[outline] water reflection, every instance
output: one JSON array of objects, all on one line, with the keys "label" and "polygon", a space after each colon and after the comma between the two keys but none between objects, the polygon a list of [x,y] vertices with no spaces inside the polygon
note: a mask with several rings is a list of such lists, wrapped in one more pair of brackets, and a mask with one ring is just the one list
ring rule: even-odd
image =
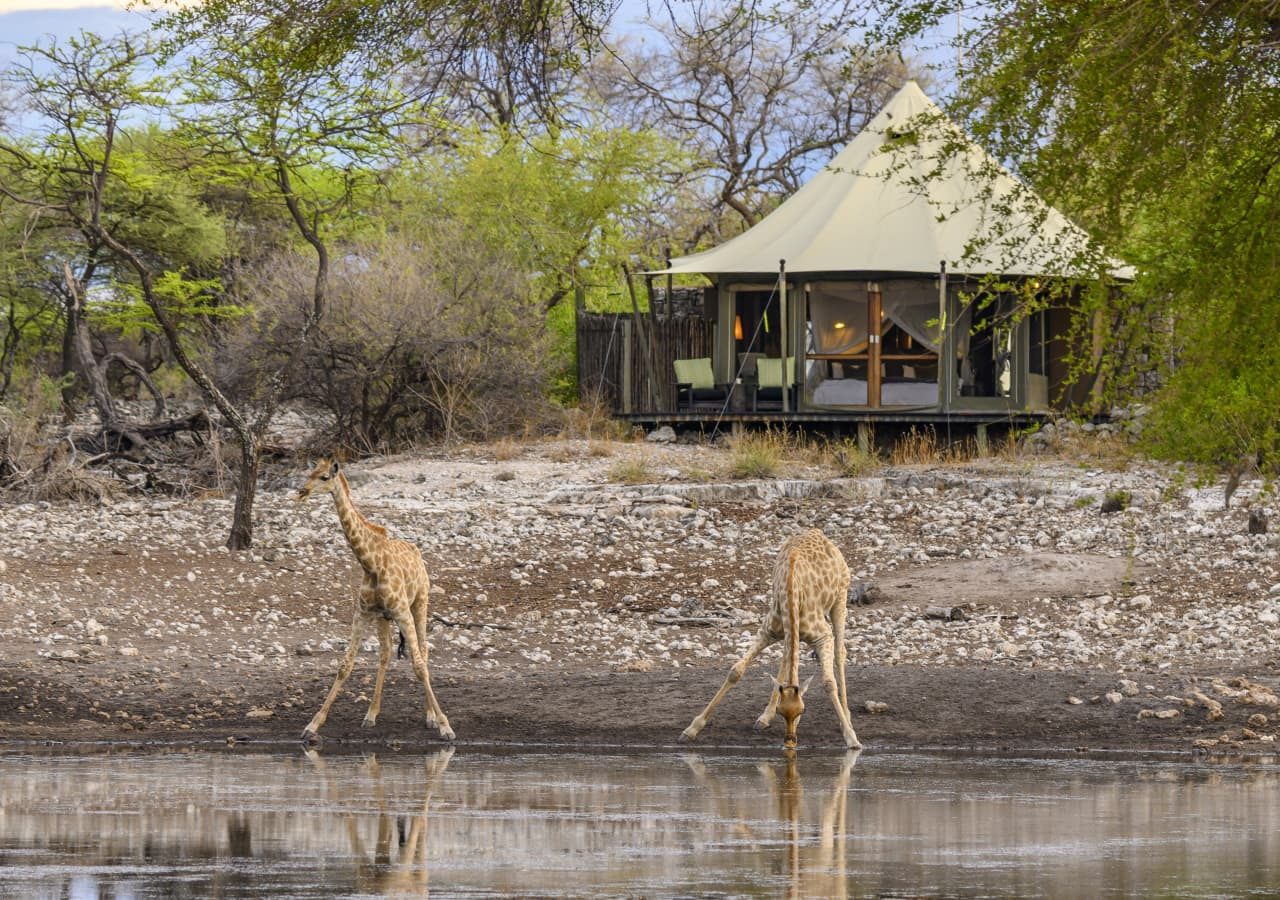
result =
[{"label": "water reflection", "polygon": [[[816,791],[820,804],[814,837],[809,834],[810,826],[804,809],[805,790],[796,751],[786,751],[781,762],[763,761],[755,765],[775,806],[777,821],[783,825],[783,850],[788,897],[815,896],[841,898],[849,896],[844,852],[848,835],[848,791],[851,774],[862,750],[852,750],[847,752],[834,777],[811,782],[810,791]],[[734,796],[735,779],[727,783],[710,773],[702,757],[686,754],[684,761],[709,797],[721,798],[717,804],[725,821],[737,821],[738,834],[751,834],[748,821],[725,807],[724,798]]]},{"label": "water reflection", "polygon": [[[426,895],[429,882],[427,846],[430,802],[433,790],[439,781],[455,751],[452,746],[426,758],[421,807],[414,815],[396,815],[388,805],[381,767],[376,756],[371,754],[364,757],[364,769],[372,785],[377,806],[376,824],[377,832],[372,854],[367,851],[361,829],[361,818],[354,809],[348,809],[341,814],[353,865],[355,889],[360,892],[388,896],[407,894]],[[323,779],[327,797],[340,809],[343,803],[341,788],[343,779],[335,779],[327,761],[315,750],[308,748],[305,755]]]},{"label": "water reflection", "polygon": [[709,755],[489,754],[450,749],[430,756],[261,756],[242,753],[74,756],[0,755],[0,895],[25,897],[368,896],[479,893],[530,895],[773,895],[830,897],[942,893],[1023,896],[1265,893],[1280,884],[1280,770],[1273,764],[1214,767],[1191,763],[965,758],[894,754],[750,758]]}]

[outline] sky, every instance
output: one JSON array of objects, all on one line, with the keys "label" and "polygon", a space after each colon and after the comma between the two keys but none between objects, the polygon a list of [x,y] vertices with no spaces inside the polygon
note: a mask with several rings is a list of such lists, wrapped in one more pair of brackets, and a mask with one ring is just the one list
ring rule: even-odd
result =
[{"label": "sky", "polygon": [[[85,29],[109,36],[124,31],[139,31],[147,28],[148,14],[127,7],[138,5],[136,0],[0,0],[0,64],[13,59],[18,47],[47,41],[50,36],[64,39]],[[615,22],[615,28],[626,29],[629,23],[643,17],[645,10],[645,0],[622,0]],[[943,69],[944,79],[951,62],[936,51],[926,51],[919,56]],[[188,2],[192,0],[169,0],[169,2]]]},{"label": "sky", "polygon": [[123,9],[124,4],[86,3],[82,0],[0,0],[0,60],[13,59],[17,47],[47,41],[49,36],[64,39],[84,29],[108,35],[124,31],[137,31],[145,28],[147,20],[144,14]]}]

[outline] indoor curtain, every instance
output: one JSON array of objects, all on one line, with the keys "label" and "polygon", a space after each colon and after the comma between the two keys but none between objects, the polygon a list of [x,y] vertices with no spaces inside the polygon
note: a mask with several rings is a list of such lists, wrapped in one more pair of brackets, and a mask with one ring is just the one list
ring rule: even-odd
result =
[{"label": "indoor curtain", "polygon": [[867,340],[867,295],[865,282],[851,283],[819,283],[812,285],[809,296],[810,344],[809,352],[821,354],[841,354],[852,353],[864,348]]},{"label": "indoor curtain", "polygon": [[922,281],[888,281],[882,283],[882,305],[885,315],[931,352],[938,353],[941,345],[940,313],[937,282],[920,280]]}]

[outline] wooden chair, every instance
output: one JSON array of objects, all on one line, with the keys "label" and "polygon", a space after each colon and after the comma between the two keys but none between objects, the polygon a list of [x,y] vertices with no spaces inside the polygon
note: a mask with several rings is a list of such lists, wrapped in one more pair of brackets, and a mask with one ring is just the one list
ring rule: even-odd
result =
[{"label": "wooden chair", "polygon": [[725,403],[728,396],[726,385],[716,385],[710,357],[703,357],[694,359],[677,359],[673,361],[677,386],[677,412],[684,410],[692,410],[700,406],[710,406],[717,407]]},{"label": "wooden chair", "polygon": [[[758,387],[756,395],[757,410],[762,407],[770,409],[782,409],[784,373],[783,360],[779,358],[766,358],[757,360],[757,369]],[[785,371],[786,387],[791,401],[791,409],[795,408],[794,400],[795,372],[795,357],[789,357],[786,361]]]}]

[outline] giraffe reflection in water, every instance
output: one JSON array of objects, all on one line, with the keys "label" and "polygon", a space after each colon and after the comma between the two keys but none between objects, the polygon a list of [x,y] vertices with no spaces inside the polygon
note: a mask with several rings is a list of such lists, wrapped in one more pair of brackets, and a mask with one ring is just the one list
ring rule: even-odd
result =
[{"label": "giraffe reflection in water", "polygon": [[425,758],[421,809],[409,814],[388,809],[380,765],[375,755],[369,754],[362,760],[366,775],[372,780],[377,807],[377,832],[371,855],[359,824],[369,814],[364,810],[352,810],[348,800],[338,790],[325,759],[315,750],[306,750],[307,757],[323,778],[329,802],[346,807],[344,822],[354,867],[355,885],[360,893],[371,892],[388,896],[427,896],[429,883],[428,850],[429,806],[433,791],[439,784],[454,753],[454,747],[449,747]]},{"label": "giraffe reflection in water", "polygon": [[[783,829],[782,846],[785,852],[781,869],[788,878],[787,897],[848,897],[847,844],[850,837],[848,815],[849,784],[860,750],[851,750],[846,753],[834,776],[809,776],[808,791],[821,801],[817,818],[810,819],[805,816],[805,780],[795,751],[787,750],[782,763],[762,762],[755,767],[766,785]],[[742,795],[740,778],[721,779],[708,769],[701,757],[690,754],[682,758],[709,797],[714,797],[718,815],[725,819],[738,819],[738,836],[757,844],[769,843],[772,835],[760,833],[758,809],[753,803],[742,804],[740,813],[734,809]],[[810,760],[809,772],[818,767]]]}]

